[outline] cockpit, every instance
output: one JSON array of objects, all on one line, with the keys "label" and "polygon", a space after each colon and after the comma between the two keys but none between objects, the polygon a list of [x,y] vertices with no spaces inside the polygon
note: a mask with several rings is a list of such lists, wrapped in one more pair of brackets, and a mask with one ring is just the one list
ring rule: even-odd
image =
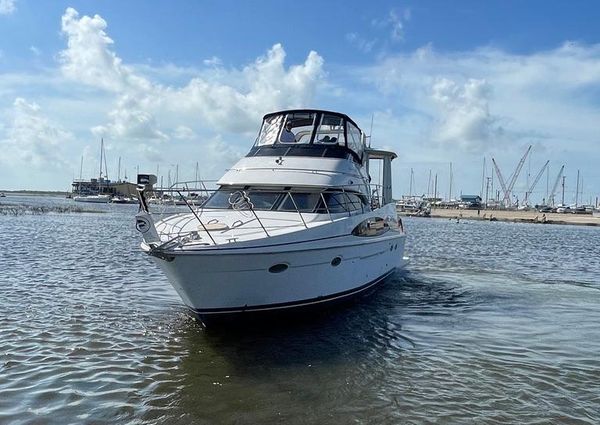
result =
[{"label": "cockpit", "polygon": [[362,165],[365,147],[364,135],[358,126],[346,115],[334,112],[315,110],[288,110],[265,115],[260,131],[253,147],[248,156],[294,156],[351,157],[355,161]]}]

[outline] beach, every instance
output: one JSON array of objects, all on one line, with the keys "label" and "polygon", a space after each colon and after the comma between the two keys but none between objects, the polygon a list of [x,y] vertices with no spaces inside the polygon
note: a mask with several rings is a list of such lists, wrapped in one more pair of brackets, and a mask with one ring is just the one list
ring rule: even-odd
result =
[{"label": "beach", "polygon": [[436,208],[431,210],[431,217],[440,218],[474,220],[491,220],[511,222],[518,222],[548,224],[578,225],[595,226],[600,226],[600,218],[587,214],[557,213],[542,213],[535,211],[494,210],[488,210],[446,209]]}]

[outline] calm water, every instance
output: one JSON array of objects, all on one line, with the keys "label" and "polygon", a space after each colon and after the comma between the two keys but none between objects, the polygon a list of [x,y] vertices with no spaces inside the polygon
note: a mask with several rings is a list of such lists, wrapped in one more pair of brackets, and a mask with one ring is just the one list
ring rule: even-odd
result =
[{"label": "calm water", "polygon": [[[136,205],[86,205],[106,213],[0,217],[0,424],[133,423],[180,424],[249,423],[589,423],[600,423],[600,228],[450,221],[431,219],[405,219],[409,235],[406,252],[411,258],[408,274],[393,276],[376,294],[349,308],[306,321],[268,329],[206,331],[190,318],[166,279],[138,248],[139,238],[132,223]],[[19,201],[34,204],[66,204],[71,201],[55,198],[8,198],[0,202]]]}]

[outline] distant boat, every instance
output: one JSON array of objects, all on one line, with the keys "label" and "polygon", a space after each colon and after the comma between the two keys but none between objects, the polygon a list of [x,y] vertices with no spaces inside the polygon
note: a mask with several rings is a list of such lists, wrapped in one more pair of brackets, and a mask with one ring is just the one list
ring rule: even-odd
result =
[{"label": "distant boat", "polygon": [[2,192],[0,192],[0,197],[6,197],[6,195]]},{"label": "distant boat", "polygon": [[98,195],[81,195],[83,196],[78,195],[73,197],[73,200],[77,202],[100,203],[107,203],[111,202],[112,197],[109,195],[104,194],[100,194]]},{"label": "distant boat", "polygon": [[596,218],[600,218],[600,208],[594,208],[592,212],[592,216]]},{"label": "distant boat", "polygon": [[137,198],[120,196],[117,196],[112,198],[110,202],[116,204],[138,204],[139,202]]}]

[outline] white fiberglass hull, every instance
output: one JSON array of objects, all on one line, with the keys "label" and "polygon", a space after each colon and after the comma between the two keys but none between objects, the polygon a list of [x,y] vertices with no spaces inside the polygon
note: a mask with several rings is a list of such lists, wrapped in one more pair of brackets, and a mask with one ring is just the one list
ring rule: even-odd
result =
[{"label": "white fiberglass hull", "polygon": [[391,274],[395,269],[403,267],[405,234],[395,231],[389,231],[383,235],[367,239],[350,235],[303,243],[292,243],[282,246],[233,249],[226,249],[174,255],[167,260],[156,258],[157,262],[166,274],[186,305],[204,320],[237,313],[282,310],[320,304],[352,296],[369,289]]}]

